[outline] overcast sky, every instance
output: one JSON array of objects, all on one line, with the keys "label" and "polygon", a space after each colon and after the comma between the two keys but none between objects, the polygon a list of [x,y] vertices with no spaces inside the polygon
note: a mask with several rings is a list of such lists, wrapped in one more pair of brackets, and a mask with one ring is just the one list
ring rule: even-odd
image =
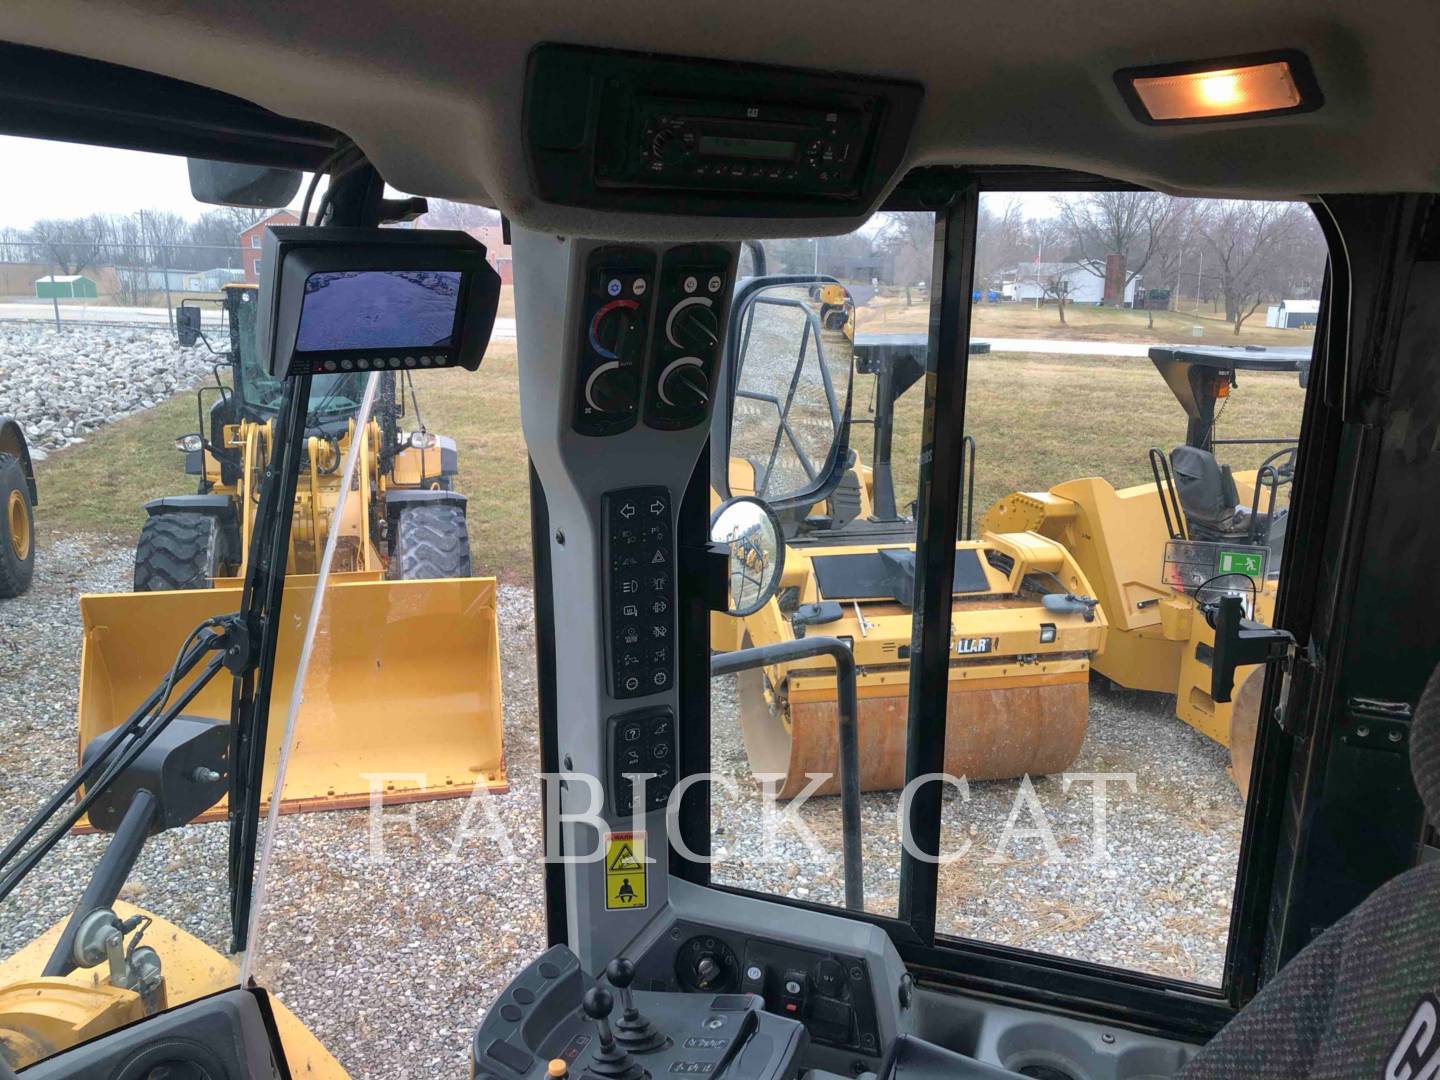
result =
[{"label": "overcast sky", "polygon": [[27,227],[39,218],[85,216],[92,213],[129,213],[142,208],[166,209],[193,219],[204,208],[190,196],[186,164],[183,158],[57,142],[0,136],[0,160],[6,164],[0,171],[0,226]]},{"label": "overcast sky", "polygon": [[[140,209],[170,210],[192,220],[207,208],[190,196],[185,158],[68,143],[0,136],[0,227],[26,228],[38,219],[88,216],[93,213],[131,213]],[[1027,216],[1044,217],[1054,213],[1049,194],[1025,194],[1002,197],[1019,199]]]}]

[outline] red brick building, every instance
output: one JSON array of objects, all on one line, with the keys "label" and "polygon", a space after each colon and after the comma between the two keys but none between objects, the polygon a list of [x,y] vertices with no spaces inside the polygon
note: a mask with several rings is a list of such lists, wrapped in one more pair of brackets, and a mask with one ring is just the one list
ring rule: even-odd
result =
[{"label": "red brick building", "polygon": [[244,272],[244,282],[250,284],[258,284],[261,265],[261,250],[262,238],[265,228],[272,225],[298,225],[299,221],[296,215],[287,210],[279,210],[267,216],[241,233],[239,239],[242,252],[242,264]]}]

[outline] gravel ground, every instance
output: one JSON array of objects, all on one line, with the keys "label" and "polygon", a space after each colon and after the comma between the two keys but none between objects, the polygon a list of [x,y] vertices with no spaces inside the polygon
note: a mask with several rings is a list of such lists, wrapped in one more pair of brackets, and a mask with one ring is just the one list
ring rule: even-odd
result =
[{"label": "gravel ground", "polygon": [[[940,931],[1213,984],[1220,981],[1244,807],[1227,773],[1228,753],[1173,717],[1173,699],[1115,689],[1094,689],[1091,696],[1090,722],[1082,752],[1067,776],[1038,777],[1026,790],[1018,780],[969,784],[968,800],[952,789],[944,799],[941,854],[953,858],[940,871],[937,911]],[[781,817],[784,804],[766,804],[751,779],[738,726],[722,719],[736,713],[733,677],[712,686],[712,768],[734,786],[716,785],[711,807],[716,850],[729,848],[711,872],[716,881],[828,904],[844,904],[839,798],[815,798],[794,814],[814,841]],[[900,860],[899,793],[871,792],[861,798],[866,910],[890,915],[897,911]],[[1097,846],[1094,784],[1079,774],[1108,774],[1104,834]],[[773,836],[770,845],[754,843],[756,836]]]},{"label": "gravel ground", "polygon": [[[371,861],[370,815],[361,810],[281,818],[254,970],[328,1045],[356,1079],[468,1075],[469,1035],[500,988],[544,945],[531,598],[528,590],[502,586],[500,597],[507,761],[512,790],[503,797],[389,808],[384,815],[385,860]],[[1219,977],[1241,816],[1221,751],[1174,719],[1163,699],[1111,692],[1092,696],[1092,723],[1076,772],[1135,772],[1136,791],[1112,783],[1107,861],[1093,863],[1092,785],[1044,778],[1033,789],[1066,862],[1047,861],[1042,840],[1017,836],[994,858],[1018,789],[1015,783],[974,784],[968,801],[946,800],[946,850],[970,838],[971,851],[941,871],[941,925],[953,932],[1211,982]],[[70,537],[43,547],[32,593],[0,605],[0,835],[9,836],[71,767],[80,646],[76,598],[81,592],[125,589],[131,554],[109,542]],[[717,788],[713,816],[717,847],[735,853],[714,868],[715,879],[828,903],[840,903],[838,799],[816,799],[797,814],[819,840],[816,852],[757,796],[734,722],[733,679],[715,685],[714,769],[734,781],[733,795]],[[150,841],[124,894],[223,949],[228,941],[225,827],[211,823],[163,834]],[[105,839],[72,835],[0,909],[0,956],[65,916]],[[865,796],[866,894],[872,910],[894,911],[899,859],[895,793]],[[769,847],[754,840],[768,822],[776,835]],[[1023,811],[1016,827],[1035,829],[1035,815]]]},{"label": "gravel ground", "polygon": [[214,358],[202,348],[182,350],[168,330],[92,327],[69,327],[59,330],[43,324],[0,322],[0,413],[19,420],[35,457],[43,457],[46,451],[81,442],[86,434],[116,419],[153,406],[209,374]]}]

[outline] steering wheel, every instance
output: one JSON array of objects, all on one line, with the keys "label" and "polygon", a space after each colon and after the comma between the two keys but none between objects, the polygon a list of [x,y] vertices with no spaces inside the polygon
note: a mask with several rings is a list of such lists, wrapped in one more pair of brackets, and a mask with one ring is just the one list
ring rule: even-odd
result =
[{"label": "steering wheel", "polygon": [[[1295,475],[1298,445],[1290,445],[1272,454],[1265,459],[1257,472],[1257,483],[1277,487],[1293,483]],[[1267,468],[1273,478],[1268,484],[1265,479]]]}]

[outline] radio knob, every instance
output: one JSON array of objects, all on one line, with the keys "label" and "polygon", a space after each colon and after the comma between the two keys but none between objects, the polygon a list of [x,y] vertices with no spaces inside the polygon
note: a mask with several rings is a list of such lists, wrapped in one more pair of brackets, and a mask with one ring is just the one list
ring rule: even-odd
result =
[{"label": "radio knob", "polygon": [[669,334],[674,345],[689,352],[708,354],[718,345],[719,337],[718,319],[713,308],[706,303],[691,303],[677,308],[670,323]]},{"label": "radio knob", "polygon": [[654,135],[651,144],[651,151],[654,158],[665,163],[675,163],[685,156],[685,148],[673,129],[663,128]]},{"label": "radio knob", "polygon": [[608,359],[631,361],[637,357],[642,341],[642,326],[637,303],[627,300],[613,301],[602,308],[594,322],[592,330],[592,344],[597,352]]},{"label": "radio knob", "polygon": [[598,367],[590,376],[585,385],[585,401],[591,408],[603,413],[623,413],[633,408],[637,395],[637,382],[634,367],[612,361]]},{"label": "radio knob", "polygon": [[663,403],[674,408],[690,411],[702,410],[708,404],[710,388],[707,375],[696,357],[686,357],[672,363],[662,374],[659,387],[660,397]]}]

